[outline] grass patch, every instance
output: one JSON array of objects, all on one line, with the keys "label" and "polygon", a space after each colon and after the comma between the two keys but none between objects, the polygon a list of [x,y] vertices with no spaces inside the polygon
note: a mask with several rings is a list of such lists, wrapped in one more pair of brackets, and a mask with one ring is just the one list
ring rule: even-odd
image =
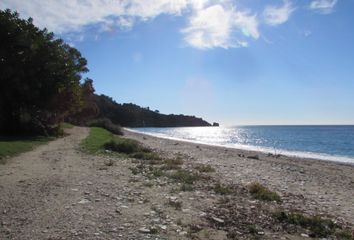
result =
[{"label": "grass patch", "polygon": [[214,187],[214,192],[221,195],[227,195],[232,193],[233,192],[231,188],[228,186],[223,185],[219,183],[217,183]]},{"label": "grass patch", "polygon": [[41,137],[0,137],[0,163],[6,163],[6,159],[4,158],[14,156],[21,153],[33,150],[36,147],[42,144],[44,144],[51,140],[55,139],[51,137],[45,137],[39,136]]},{"label": "grass patch", "polygon": [[63,129],[70,129],[74,127],[74,125],[66,122],[62,122],[61,124],[60,122],[60,128]]},{"label": "grass patch", "polygon": [[193,172],[182,169],[179,169],[172,174],[168,176],[176,181],[186,184],[190,184],[190,185],[194,184],[194,182],[200,179],[200,176],[197,174],[193,173]]},{"label": "grass patch", "polygon": [[[279,211],[279,212],[274,213],[274,217],[279,221],[285,223],[297,225],[307,229],[311,231],[310,237],[327,237],[334,234],[337,227],[332,221],[327,219],[323,219],[319,216],[306,216],[300,213],[287,213],[283,211]],[[344,238],[339,238],[342,239]]]},{"label": "grass patch", "polygon": [[179,158],[175,158],[177,159],[168,159],[164,161],[164,167],[163,165],[162,169],[167,170],[174,170],[181,169],[181,165],[183,165],[183,160]]},{"label": "grass patch", "polygon": [[164,176],[165,174],[162,169],[158,168],[153,168],[150,172],[150,176],[155,177],[153,178],[158,178]]},{"label": "grass patch", "polygon": [[93,126],[90,130],[89,136],[82,141],[81,145],[84,150],[90,153],[94,153],[95,154],[104,152],[104,144],[111,141],[114,137],[112,133],[102,128],[94,127]]},{"label": "grass patch", "polygon": [[201,164],[195,167],[195,170],[196,168],[199,172],[203,173],[207,173],[214,172],[217,171],[210,165],[205,165]]},{"label": "grass patch", "polygon": [[272,201],[281,202],[281,198],[280,197],[277,193],[270,190],[264,186],[259,183],[253,183],[249,186],[249,190],[252,196],[257,199],[267,201]]},{"label": "grass patch", "polygon": [[344,240],[354,240],[354,230],[352,233],[352,231],[348,229],[343,229],[345,230],[337,230],[334,235],[339,239]]},{"label": "grass patch", "polygon": [[88,126],[93,127],[99,127],[105,129],[110,132],[117,135],[123,135],[123,132],[120,126],[113,123],[112,123],[110,119],[106,118],[102,118],[98,119],[95,119],[88,123]]},{"label": "grass patch", "polygon": [[122,154],[126,156],[138,159],[147,160],[159,160],[160,158],[158,154],[149,149],[144,147],[137,141],[130,139],[123,138],[112,134],[112,133],[105,129],[97,127],[92,127],[88,137],[82,141],[81,145],[84,150],[90,153],[95,154],[104,153],[108,150],[117,153]]},{"label": "grass patch", "polygon": [[194,189],[193,185],[189,184],[182,184],[180,188],[180,191],[186,192],[190,191],[194,191]]}]

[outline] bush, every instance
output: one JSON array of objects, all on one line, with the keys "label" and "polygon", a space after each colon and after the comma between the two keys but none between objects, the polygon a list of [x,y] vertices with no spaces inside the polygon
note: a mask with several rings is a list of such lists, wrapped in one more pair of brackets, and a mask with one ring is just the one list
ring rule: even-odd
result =
[{"label": "bush", "polygon": [[123,135],[123,132],[121,126],[115,124],[111,122],[111,120],[107,118],[99,118],[101,119],[96,119],[89,122],[88,125],[88,126],[93,127],[100,127],[105,129],[113,133],[114,134],[119,135]]},{"label": "bush", "polygon": [[130,154],[135,153],[140,151],[139,146],[137,142],[133,140],[127,139],[122,140],[114,139],[104,144],[104,148],[112,151],[121,153]]},{"label": "bush", "polygon": [[327,219],[323,219],[319,216],[306,216],[300,213],[288,213],[281,211],[274,213],[274,216],[278,221],[286,223],[291,224],[297,225],[310,230],[311,232],[310,236],[313,237],[327,237],[330,235],[334,234],[336,227],[336,226],[332,221]]},{"label": "bush", "polygon": [[223,185],[219,183],[217,183],[214,187],[215,194],[216,193],[222,195],[227,195],[232,193],[234,191],[231,188],[231,187]]},{"label": "bush", "polygon": [[177,170],[177,171],[170,175],[170,178],[174,179],[176,181],[186,184],[192,184],[196,181],[200,179],[200,176],[189,171],[182,169]]},{"label": "bush", "polygon": [[259,183],[254,183],[249,186],[249,190],[253,197],[260,200],[270,201],[274,201],[281,202],[281,199],[279,195],[275,192],[271,191],[267,188]]},{"label": "bush", "polygon": [[215,172],[215,169],[210,165],[201,165],[203,164],[196,166],[195,169],[196,169],[200,172],[204,172],[206,173],[211,172]]}]

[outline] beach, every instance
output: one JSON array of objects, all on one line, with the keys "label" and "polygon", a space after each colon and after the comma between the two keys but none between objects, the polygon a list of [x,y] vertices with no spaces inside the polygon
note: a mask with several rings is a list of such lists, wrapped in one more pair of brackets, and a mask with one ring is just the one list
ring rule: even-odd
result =
[{"label": "beach", "polygon": [[[247,184],[254,182],[260,182],[285,195],[290,193],[295,195],[299,201],[294,203],[293,207],[303,209],[309,212],[313,212],[326,213],[338,216],[354,224],[354,165],[321,160],[282,156],[277,157],[266,153],[214,146],[193,143],[159,138],[130,131],[126,131],[126,136],[138,140],[151,147],[170,154],[180,153],[189,156],[188,161],[195,164],[198,163],[209,164],[215,167],[220,178],[228,184],[232,184],[236,183]],[[258,155],[259,159],[247,158]]]},{"label": "beach", "polygon": [[[349,165],[313,160],[268,156],[262,153],[197,144],[154,137],[124,130],[125,138],[136,139],[157,154],[156,159],[142,160],[116,155],[108,152],[102,155],[94,155],[83,152],[80,147],[80,142],[88,136],[89,128],[75,127],[67,130],[68,135],[38,147],[34,150],[8,159],[6,164],[0,166],[0,239],[177,239],[279,239],[298,240],[311,238],[318,239],[340,239],[351,234],[354,222],[353,188],[354,184],[354,168]],[[267,196],[272,198],[259,198],[251,193],[249,186],[257,181],[270,191]],[[307,225],[289,224],[292,216],[300,217],[306,221]],[[339,226],[329,232],[328,227]],[[319,216],[326,220],[311,217]]]}]

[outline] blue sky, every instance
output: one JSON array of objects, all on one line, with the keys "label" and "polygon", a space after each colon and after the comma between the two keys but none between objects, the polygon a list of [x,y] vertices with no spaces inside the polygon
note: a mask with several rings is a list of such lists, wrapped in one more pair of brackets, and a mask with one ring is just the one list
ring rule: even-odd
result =
[{"label": "blue sky", "polygon": [[87,59],[90,72],[86,75],[93,79],[97,93],[111,96],[118,102],[130,102],[166,113],[180,113],[199,116],[211,122],[216,121],[224,125],[255,124],[354,124],[354,13],[354,1],[342,0],[151,0],[60,0],[26,0],[1,0],[0,9],[9,8],[18,11],[22,17],[32,16],[36,25],[46,27],[80,50]]}]

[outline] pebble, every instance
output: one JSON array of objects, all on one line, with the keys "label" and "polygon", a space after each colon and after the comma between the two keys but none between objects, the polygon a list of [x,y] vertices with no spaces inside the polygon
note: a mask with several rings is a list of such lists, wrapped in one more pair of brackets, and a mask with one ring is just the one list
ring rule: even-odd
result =
[{"label": "pebble", "polygon": [[139,232],[144,233],[150,233],[150,229],[144,228],[145,227],[141,228],[140,227]]},{"label": "pebble", "polygon": [[309,238],[309,235],[304,233],[303,234],[302,232],[301,237]]},{"label": "pebble", "polygon": [[85,204],[91,202],[87,199],[83,199],[77,203],[81,204]]},{"label": "pebble", "polygon": [[216,217],[212,217],[213,220],[219,223],[224,223],[224,220]]}]

